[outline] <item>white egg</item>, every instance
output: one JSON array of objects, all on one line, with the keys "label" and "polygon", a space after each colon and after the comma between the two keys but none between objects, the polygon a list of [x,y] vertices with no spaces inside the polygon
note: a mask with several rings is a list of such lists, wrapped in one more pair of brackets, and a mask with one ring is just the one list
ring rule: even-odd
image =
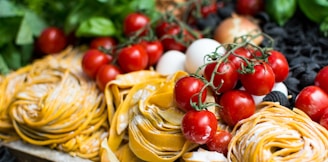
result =
[{"label": "white egg", "polygon": [[[279,91],[283,93],[284,95],[288,96],[288,90],[286,86],[283,82],[276,82],[274,85],[274,86],[271,91]],[[254,101],[257,106],[261,101],[262,103],[263,99],[266,95],[259,96],[253,95],[252,96]],[[245,88],[243,87],[241,87],[240,90],[245,90]]]},{"label": "white egg", "polygon": [[156,71],[162,74],[167,75],[172,74],[178,71],[185,71],[184,66],[186,58],[185,54],[179,51],[175,50],[169,50],[162,55],[158,62],[156,66]]},{"label": "white egg", "polygon": [[[196,72],[199,68],[200,67],[207,63],[209,62],[207,60],[206,62],[205,56],[212,53],[216,51],[217,53],[222,55],[223,54],[225,53],[225,48],[217,41],[213,39],[207,38],[202,38],[200,39],[199,39],[190,44],[187,49],[185,55],[186,55],[185,68],[188,73],[196,73]],[[199,74],[203,75],[204,68],[203,68],[198,72],[200,72]],[[217,52],[216,50],[217,48]]]},{"label": "white egg", "polygon": [[[264,100],[262,99],[267,95],[256,96],[258,95],[251,95],[255,103],[255,105],[257,105]],[[244,87],[242,87],[238,89],[242,90],[246,90],[245,89]]]},{"label": "white egg", "polygon": [[273,89],[271,90],[274,91],[280,91],[281,92],[287,96],[288,96],[288,90],[286,86],[283,82],[276,82],[274,85]]}]

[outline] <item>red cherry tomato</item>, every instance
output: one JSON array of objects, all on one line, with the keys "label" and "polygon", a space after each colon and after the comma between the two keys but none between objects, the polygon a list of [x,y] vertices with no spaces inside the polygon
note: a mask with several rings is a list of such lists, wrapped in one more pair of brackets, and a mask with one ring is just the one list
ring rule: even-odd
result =
[{"label": "red cherry tomato", "polygon": [[234,52],[234,53],[229,55],[228,58],[235,66],[235,68],[240,70],[241,65],[246,66],[246,63],[244,59],[248,59],[252,58],[252,50],[244,47],[239,47],[241,48],[237,48]]},{"label": "red cherry tomato", "polygon": [[328,130],[328,109],[326,108],[324,113],[323,114],[320,119],[319,124],[324,127]]},{"label": "red cherry tomato", "polygon": [[129,72],[141,70],[145,69],[148,65],[148,55],[145,49],[141,45],[137,44],[133,45],[132,45],[122,48],[118,53],[118,63],[121,68],[123,71],[124,72]]},{"label": "red cherry tomato", "polygon": [[275,76],[271,66],[266,63],[263,62],[254,66],[254,72],[252,73],[240,74],[240,80],[242,84],[246,91],[253,95],[262,96],[260,95],[265,95],[271,92],[275,82]]},{"label": "red cherry tomato", "polygon": [[295,107],[303,111],[314,121],[319,122],[320,119],[325,109],[328,109],[328,96],[320,87],[316,86],[312,85],[314,86],[308,86],[302,89],[296,97],[295,102]]},{"label": "red cherry tomato", "polygon": [[82,59],[82,64],[81,62],[83,72],[88,76],[94,80],[99,69],[102,65],[107,64],[112,61],[112,57],[98,50],[94,49],[89,49],[91,50],[86,51]]},{"label": "red cherry tomato", "polygon": [[264,10],[264,0],[237,0],[236,5],[236,9],[237,13],[245,15],[249,15],[253,16],[260,12]]},{"label": "red cherry tomato", "polygon": [[268,63],[271,67],[275,75],[275,81],[277,82],[281,82],[285,80],[288,76],[289,72],[289,65],[287,60],[285,56],[281,53],[277,51],[273,50],[272,50],[270,51],[269,52]]},{"label": "red cherry tomato", "polygon": [[218,63],[217,62],[213,62],[206,65],[204,71],[204,76],[206,79],[206,80],[210,82],[212,77],[214,77],[213,82],[213,84],[214,86],[220,88],[216,90],[216,92],[221,93],[225,92],[232,89],[236,86],[238,79],[238,74],[237,70],[234,65],[234,64],[229,61],[227,62],[223,62],[218,65]]},{"label": "red cherry tomato", "polygon": [[194,77],[188,76],[187,76],[178,80],[175,85],[174,90],[174,98],[177,105],[180,109],[186,112],[194,109],[191,105],[190,103],[192,102],[196,104],[199,103],[199,95],[201,95],[201,102],[204,102],[206,98],[207,94],[207,90],[205,88],[203,92],[202,89],[205,85],[200,79]]},{"label": "red cherry tomato", "polygon": [[45,54],[52,54],[57,53],[63,50],[67,45],[68,38],[66,36],[64,32],[60,29],[56,27],[49,27],[45,29],[44,29],[39,37],[38,36],[37,42],[37,46],[40,51]]},{"label": "red cherry tomato", "polygon": [[219,110],[219,114],[223,121],[229,125],[229,126],[233,126],[239,122],[241,120],[249,117],[255,113],[255,109],[256,109],[255,103],[251,95],[245,91],[239,90],[231,90],[224,93],[220,96],[218,104],[222,106]]},{"label": "red cherry tomato", "polygon": [[215,116],[212,112],[205,110],[198,111],[194,110],[192,110],[187,112],[184,116],[182,120],[181,128],[185,138],[191,141],[192,142],[199,144],[204,144],[208,141],[215,135],[217,128],[217,120]]},{"label": "red cherry tomato", "polygon": [[158,40],[154,40],[156,41],[142,41],[140,44],[145,48],[148,55],[148,66],[150,66],[155,65],[158,61],[159,59],[162,55],[164,51],[162,43]]},{"label": "red cherry tomato", "polygon": [[107,50],[111,49],[112,48],[116,45],[117,45],[117,43],[115,39],[111,37],[99,37],[92,39],[90,43],[90,49],[99,49],[101,47]]},{"label": "red cherry tomato", "polygon": [[149,17],[141,13],[130,13],[129,16],[128,14],[124,20],[123,27],[123,33],[127,36],[129,36],[138,32],[142,30],[141,34],[139,35],[144,35],[147,33],[146,26],[150,24],[150,20]]},{"label": "red cherry tomato", "polygon": [[201,9],[201,13],[204,18],[205,18],[209,15],[212,14],[216,14],[217,12],[218,6],[216,2],[213,2],[213,3],[206,5],[202,6]]},{"label": "red cherry tomato", "polygon": [[99,69],[96,76],[96,82],[98,86],[101,90],[104,90],[106,86],[107,83],[115,79],[118,74],[122,74],[122,72],[117,66],[110,64],[103,64]]},{"label": "red cherry tomato", "polygon": [[179,26],[173,26],[171,27],[170,27],[162,38],[162,40],[161,41],[165,51],[172,50],[177,50],[183,52],[187,49],[186,45],[181,42],[177,41],[174,37],[179,37],[179,34],[181,38],[185,34],[181,34],[182,30]]},{"label": "red cherry tomato", "polygon": [[156,25],[155,30],[156,36],[159,38],[161,38],[167,33],[168,29],[172,27],[173,26],[177,26],[173,24],[165,21],[161,21]]},{"label": "red cherry tomato", "polygon": [[319,69],[319,72],[317,74],[315,79],[314,82],[315,85],[320,87],[321,88],[327,93],[328,93],[328,83],[327,85],[328,81],[328,66],[323,67],[320,71]]},{"label": "red cherry tomato", "polygon": [[218,130],[215,135],[206,143],[207,146],[210,151],[216,151],[225,155],[227,155],[228,150],[228,146],[232,138],[233,137],[231,133],[225,130]]}]

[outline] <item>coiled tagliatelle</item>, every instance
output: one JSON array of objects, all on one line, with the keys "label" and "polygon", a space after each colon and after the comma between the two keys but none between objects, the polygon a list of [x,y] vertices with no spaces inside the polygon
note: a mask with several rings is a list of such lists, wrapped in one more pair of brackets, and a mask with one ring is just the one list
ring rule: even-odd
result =
[{"label": "coiled tagliatelle", "polygon": [[291,110],[276,103],[270,102],[264,102],[260,104],[260,110],[252,116],[239,122],[234,128],[232,132],[234,135],[229,145],[228,156],[227,154],[229,160],[235,162],[268,162],[281,161],[288,162],[286,161],[297,162],[323,162],[328,161],[328,131],[317,123],[313,121],[302,111],[296,108]]},{"label": "coiled tagliatelle", "polygon": [[[186,140],[182,134],[180,125],[184,113],[176,108],[173,101],[173,88],[177,79],[187,75],[185,72],[178,72],[171,76],[163,76],[153,71],[140,71],[119,76],[116,80],[107,84],[105,92],[107,103],[115,103],[109,106],[109,121],[111,125],[108,140],[109,149],[105,147],[103,161],[113,161],[112,154],[116,155],[119,161],[164,161],[172,161],[176,160],[186,152],[198,146]],[[114,107],[118,107],[113,115]]]},{"label": "coiled tagliatelle", "polygon": [[93,160],[99,160],[100,144],[108,135],[107,108],[104,99],[103,93],[97,89],[96,84],[85,76],[81,69],[81,50],[70,48],[56,55],[51,55],[35,61],[35,62],[4,77],[1,83],[1,110],[0,108],[1,121],[0,132],[8,136],[5,132],[10,129],[23,140],[31,144],[51,147],[71,154],[72,155]]}]

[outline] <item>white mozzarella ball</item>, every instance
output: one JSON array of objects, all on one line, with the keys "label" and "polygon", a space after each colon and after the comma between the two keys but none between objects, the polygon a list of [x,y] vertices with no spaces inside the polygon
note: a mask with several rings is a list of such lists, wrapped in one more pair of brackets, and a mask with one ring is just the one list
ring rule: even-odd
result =
[{"label": "white mozzarella ball", "polygon": [[288,90],[286,86],[283,82],[276,82],[274,85],[273,89],[271,90],[274,91],[280,91],[281,92],[287,96],[288,96]]},{"label": "white mozzarella ball", "polygon": [[[199,67],[203,66],[205,64],[209,62],[205,59],[204,58],[205,56],[212,53],[216,51],[218,54],[223,55],[225,52],[225,48],[217,41],[213,39],[207,38],[203,38],[199,39],[190,44],[187,49],[185,55],[186,55],[185,68],[188,73],[196,73]],[[198,72],[200,72],[199,74],[203,75],[204,68],[203,68]],[[216,50],[217,48],[217,52]]]},{"label": "white mozzarella ball", "polygon": [[158,62],[156,66],[156,71],[162,74],[167,75],[172,74],[178,71],[185,71],[184,66],[186,58],[185,54],[179,51],[175,50],[169,50],[162,55]]},{"label": "white mozzarella ball", "polygon": [[[255,105],[257,105],[264,100],[262,99],[267,95],[256,96],[258,95],[251,95],[255,103]],[[243,87],[241,87],[240,90],[244,90],[245,92],[245,88]]]},{"label": "white mozzarella ball", "polygon": [[[279,91],[283,93],[284,95],[288,96],[288,90],[286,86],[283,82],[276,82],[274,85],[274,86],[271,91]],[[267,95],[255,96],[257,95],[252,95],[254,101],[256,105],[257,105],[263,101],[263,98]],[[245,90],[245,88],[243,87],[241,87],[240,90]]]}]

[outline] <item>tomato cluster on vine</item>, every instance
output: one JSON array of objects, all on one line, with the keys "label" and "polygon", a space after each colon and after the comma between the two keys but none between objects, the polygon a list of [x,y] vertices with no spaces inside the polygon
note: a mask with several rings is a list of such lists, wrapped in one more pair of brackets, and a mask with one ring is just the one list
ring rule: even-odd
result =
[{"label": "tomato cluster on vine", "polygon": [[[265,47],[260,47],[250,43],[248,39],[243,41],[236,43],[222,45],[226,50],[225,54],[220,54],[215,51],[211,54],[206,55],[208,62],[201,67],[197,72],[179,79],[176,83],[174,89],[174,98],[178,108],[186,113],[182,121],[182,130],[186,138],[198,144],[206,144],[213,140],[214,135],[217,130],[218,121],[232,127],[237,124],[239,121],[249,117],[255,113],[256,109],[256,104],[254,100],[254,96],[264,96],[270,93],[273,89],[275,83],[283,82],[288,76],[289,70],[288,62],[283,54],[271,48]],[[215,99],[214,102],[206,102],[207,94],[213,95]],[[218,108],[218,115],[207,109],[212,106]],[[203,75],[200,73],[201,69],[204,69]],[[219,119],[212,117],[217,115]],[[217,150],[212,147],[211,150]],[[213,143],[208,145],[214,146]],[[206,127],[208,131],[204,131]],[[217,49],[221,48],[220,45]]]}]

